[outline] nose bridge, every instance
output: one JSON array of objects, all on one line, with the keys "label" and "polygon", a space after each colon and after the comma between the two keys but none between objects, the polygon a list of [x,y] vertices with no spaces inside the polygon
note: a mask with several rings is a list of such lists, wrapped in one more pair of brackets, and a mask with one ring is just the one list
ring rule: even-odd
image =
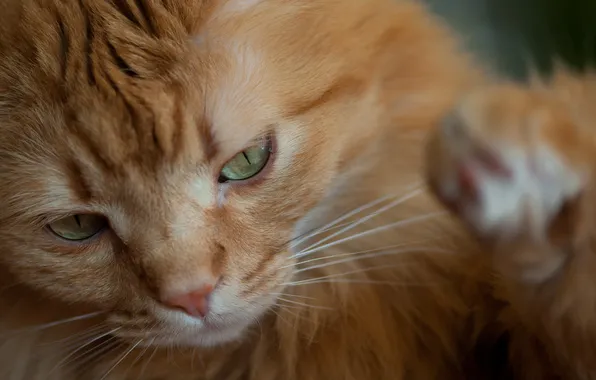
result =
[{"label": "nose bridge", "polygon": [[161,297],[169,297],[190,292],[216,283],[221,274],[221,270],[219,258],[221,251],[207,234],[198,231],[193,235],[188,234],[183,237],[177,236],[171,236],[167,238],[163,238],[156,242],[147,264],[152,266],[151,272],[155,274],[158,289]]},{"label": "nose bridge", "polygon": [[204,212],[191,205],[180,192],[168,190],[161,192],[158,186],[151,190],[145,188],[142,194],[136,196],[134,202],[128,202],[135,207],[131,214],[137,215],[140,222],[135,227],[140,235],[147,235],[147,245],[151,246],[153,251],[157,252],[161,251],[165,252],[175,250],[185,251],[184,247],[189,247],[208,240],[209,229],[204,222]]},{"label": "nose bridge", "polygon": [[170,298],[204,289],[216,283],[220,275],[221,264],[220,255],[222,248],[217,244],[213,230],[205,221],[205,211],[190,203],[184,192],[162,186],[161,190],[166,189],[163,193],[152,192],[136,199],[150,199],[151,202],[136,204],[138,220],[135,227],[136,234],[141,240],[136,252],[141,255],[144,269],[151,287],[156,290],[162,298]]}]

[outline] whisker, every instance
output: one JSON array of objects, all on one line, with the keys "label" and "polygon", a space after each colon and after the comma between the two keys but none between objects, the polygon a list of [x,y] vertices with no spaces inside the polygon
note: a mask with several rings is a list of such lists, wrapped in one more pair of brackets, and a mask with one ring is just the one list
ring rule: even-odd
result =
[{"label": "whisker", "polygon": [[429,252],[430,249],[434,252],[441,252],[448,253],[449,251],[444,251],[433,249],[426,247],[412,249],[411,248],[396,250],[389,250],[357,255],[351,254],[350,257],[315,265],[308,267],[299,269],[294,271],[294,273],[300,273],[305,272],[316,269],[323,268],[344,263],[349,262],[371,258],[396,254],[405,253],[425,252]]},{"label": "whisker", "polygon": [[[139,374],[138,379],[142,379],[145,372],[152,359],[153,359],[158,351],[159,347],[157,346],[156,345],[152,353],[144,363]],[[153,345],[156,339],[157,338],[153,338],[150,344],[151,345]]]},{"label": "whisker", "polygon": [[95,312],[87,314],[61,320],[49,323],[25,328],[11,331],[6,334],[1,335],[0,337],[14,334],[30,332],[36,332],[47,329],[57,326],[77,321],[89,319],[103,314],[106,312]]},{"label": "whisker", "polygon": [[170,345],[169,344],[166,348],[166,353],[168,363],[173,361],[172,356],[172,346]]},{"label": "whisker", "polygon": [[105,380],[109,375],[130,353],[140,344],[145,340],[141,339],[138,341],[133,345],[122,355],[120,357],[112,366],[99,380]]},{"label": "whisker", "polygon": [[145,346],[145,347],[136,357],[130,365],[126,372],[123,375],[123,377],[127,377],[125,375],[138,363],[148,350],[150,346],[153,342],[155,339],[154,337],[153,339],[150,344],[150,345]]},{"label": "whisker", "polygon": [[75,356],[69,355],[73,357],[67,361],[63,360],[51,370],[54,371],[60,368],[65,368],[71,364],[76,363],[75,367],[82,367],[82,363],[78,361],[83,358],[82,362],[92,362],[96,358],[98,359],[109,352],[113,349],[122,344],[114,338],[110,337],[105,341],[100,343],[96,346],[90,347],[84,351]]},{"label": "whisker", "polygon": [[326,228],[320,227],[316,227],[309,230],[299,235],[294,237],[288,241],[290,248],[292,248],[301,243],[293,243],[300,239],[304,239],[306,240],[325,232],[326,232],[346,226],[354,222],[353,221],[344,222]]},{"label": "whisker", "polygon": [[[195,371],[194,362],[196,354],[196,347],[193,347],[192,351],[191,352],[191,371],[193,372]],[[261,327],[261,334],[262,332],[262,328],[260,322],[258,318],[253,319],[258,323],[259,327]]]},{"label": "whisker", "polygon": [[[72,358],[69,363],[64,363],[63,367],[76,361],[77,363],[76,367],[80,370],[87,366],[103,357],[113,350],[122,345],[113,335],[105,341],[100,343],[96,346],[88,349],[84,352],[80,353],[77,357]],[[77,361],[82,358],[85,359],[79,362]]]},{"label": "whisker", "polygon": [[356,270],[346,272],[337,274],[333,274],[316,278],[303,280],[281,284],[283,286],[295,286],[309,283],[315,281],[340,277],[348,275],[368,272],[373,270],[393,268],[398,267],[398,265],[384,265],[382,266],[378,266],[363,268]]},{"label": "whisker", "polygon": [[393,281],[369,280],[351,279],[329,279],[319,280],[296,284],[295,286],[301,286],[315,284],[330,284],[334,283],[363,284],[388,285],[386,286],[399,286],[422,287],[426,287],[436,285],[441,285],[441,282],[431,283],[427,282],[423,284]]},{"label": "whisker", "polygon": [[168,352],[168,362],[178,368],[181,369],[181,368],[177,361],[176,360],[177,355],[176,354],[176,350],[180,351],[180,347],[175,343],[171,343],[167,348]]},{"label": "whisker", "polygon": [[[319,228],[315,228],[297,238],[304,238],[309,239],[316,236],[326,232],[338,229],[349,225],[353,223],[353,221],[349,221],[347,222],[339,223],[339,224],[329,227],[322,229]],[[300,244],[300,243],[299,243],[289,247],[293,248],[296,246]],[[314,231],[318,231],[319,232],[314,232]]]},{"label": "whisker", "polygon": [[[294,327],[294,325],[281,316],[281,314],[276,310],[272,308],[271,311],[272,312],[277,316],[277,319],[281,321],[291,327]],[[286,310],[286,312],[290,312],[288,311]],[[281,306],[280,304],[279,306]]]},{"label": "whisker", "polygon": [[297,263],[299,264],[293,263],[279,267],[280,270],[285,269],[289,267],[294,267],[297,265],[302,265],[313,262],[327,260],[333,258],[345,257],[355,255],[381,251],[387,249],[400,247],[420,242],[418,241],[412,241],[412,242],[396,244],[382,247],[354,252],[349,252],[322,256],[306,260],[302,260]]},{"label": "whisker", "polygon": [[[295,319],[292,324],[286,321],[288,320],[282,319],[287,323],[293,328],[296,328],[296,322],[305,322],[311,324],[316,324],[316,322],[304,314],[305,308],[306,307],[287,305],[280,305],[278,304],[280,312],[286,313]],[[281,319],[281,314],[275,314]]]},{"label": "whisker", "polygon": [[337,224],[355,215],[389,199],[395,196],[386,195],[357,208],[344,214],[323,226],[315,229],[309,234],[298,239],[289,246],[294,247],[307,240],[315,236],[332,228]]},{"label": "whisker", "polygon": [[270,293],[270,295],[277,296],[290,297],[308,299],[314,300],[317,298],[313,297],[310,297],[297,295],[285,293]]},{"label": "whisker", "polygon": [[50,374],[52,373],[59,368],[77,353],[95,342],[121,329],[121,327],[119,327],[100,335],[93,338],[77,348],[65,357],[59,362],[56,365],[51,371],[50,369]]},{"label": "whisker", "polygon": [[102,323],[80,332],[64,338],[57,340],[49,342],[44,342],[39,345],[42,346],[46,346],[64,343],[72,344],[76,345],[79,341],[84,339],[95,334],[100,330],[103,330],[105,327],[105,323]]},{"label": "whisker", "polygon": [[302,321],[307,320],[305,321],[313,322],[313,321],[309,319],[304,317],[304,315],[299,311],[304,311],[305,309],[304,307],[285,305],[279,305],[283,307],[283,312],[290,314],[296,321]]},{"label": "whisker", "polygon": [[298,318],[299,314],[294,313],[287,309],[297,310],[300,311],[304,311],[306,307],[287,305],[288,304],[283,304],[279,303],[281,304],[277,304],[280,310],[284,310],[284,311],[289,313],[293,316]]},{"label": "whisker", "polygon": [[401,197],[376,211],[366,216],[361,218],[353,223],[326,237],[313,244],[296,254],[295,257],[301,257],[316,249],[321,246],[321,244],[334,238],[343,233],[348,231],[385,212],[403,203],[421,193],[423,189],[417,189],[413,191],[402,197]]},{"label": "whisker", "polygon": [[290,300],[280,297],[278,297],[277,300],[284,302],[286,302],[292,305],[302,306],[305,307],[317,309],[326,310],[334,310],[331,308],[322,306],[312,305],[295,301]]},{"label": "whisker", "polygon": [[393,228],[400,227],[414,223],[430,219],[434,217],[447,214],[442,211],[438,212],[430,213],[400,221],[381,226],[337,240],[312,249],[300,252],[299,256],[295,255],[298,257],[302,257],[343,243],[348,241],[377,233],[388,230]]}]

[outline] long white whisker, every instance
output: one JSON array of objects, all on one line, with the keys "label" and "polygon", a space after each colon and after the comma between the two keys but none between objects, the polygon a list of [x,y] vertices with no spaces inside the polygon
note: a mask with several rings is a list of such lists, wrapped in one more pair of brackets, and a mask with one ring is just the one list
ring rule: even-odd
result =
[{"label": "long white whisker", "polygon": [[316,284],[324,284],[322,283],[330,284],[334,283],[367,284],[381,285],[394,286],[408,286],[427,287],[433,285],[438,285],[441,283],[429,283],[419,284],[402,282],[392,281],[370,280],[351,279],[347,278],[348,279],[327,279],[312,281],[304,283],[300,283],[293,286],[300,286]]},{"label": "long white whisker", "polygon": [[[113,336],[107,339],[103,342],[99,343],[97,346],[89,348],[75,357],[72,358],[68,363],[64,363],[63,366],[64,367],[71,363],[76,362],[76,367],[80,369],[84,368],[85,364],[89,364],[98,359],[102,357],[108,353],[112,350],[120,346],[122,344]],[[84,357],[84,360],[80,361],[78,360]]]},{"label": "long white whisker", "polygon": [[[196,347],[193,347],[191,354],[191,371],[193,372],[195,371],[194,362],[196,354]],[[262,333],[262,326],[261,326],[259,318],[254,317],[256,318],[254,318],[255,323],[257,323],[261,330],[261,335]]]},{"label": "long white whisker", "polygon": [[269,294],[278,297],[283,297],[298,298],[305,299],[316,300],[316,298],[314,297],[310,297],[298,295],[291,294],[285,293],[271,293]]},{"label": "long white whisker", "polygon": [[[155,346],[155,348],[152,353],[144,363],[139,374],[138,379],[142,379],[145,372],[147,368],[151,361],[154,357],[158,351],[159,347],[157,346]],[[157,338],[153,338],[150,344],[151,345],[153,345],[156,339]]]},{"label": "long white whisker", "polygon": [[340,277],[348,275],[368,272],[374,270],[381,269],[385,269],[397,267],[399,265],[388,265],[369,267],[346,272],[337,274],[333,274],[325,276],[309,279],[301,280],[282,284],[282,286],[293,286],[300,285],[308,283],[315,281]]},{"label": "long white whisker", "polygon": [[276,305],[280,307],[279,308],[281,311],[282,309],[290,314],[295,317],[297,317],[300,315],[291,312],[288,310],[295,310],[304,311],[306,307],[302,306],[294,306],[286,304],[279,303]]},{"label": "long white whisker", "polygon": [[[146,353],[148,350],[150,346],[151,345],[146,345],[144,349],[140,352],[130,365],[128,369],[125,373],[126,374],[137,364]],[[153,341],[155,339],[154,337]]]},{"label": "long white whisker", "polygon": [[141,339],[138,341],[125,352],[115,363],[100,379],[101,380],[105,380],[109,375],[126,357],[139,345],[145,340]]},{"label": "long white whisker", "polygon": [[[139,361],[146,353],[151,345],[155,340],[155,338],[153,338],[150,343],[150,344],[145,346],[145,347],[135,358],[128,367],[127,370],[120,375],[124,378],[127,378],[127,376],[130,371]],[[150,328],[152,329],[159,323],[157,322]],[[145,340],[141,340],[142,343]]]},{"label": "long white whisker", "polygon": [[437,216],[443,215],[447,212],[434,212],[404,220],[377,227],[342,239],[337,240],[315,248],[309,250],[301,251],[298,257],[302,257],[334,246],[355,239],[370,235],[394,228],[404,226],[412,223],[430,219]]},{"label": "long white whisker", "polygon": [[332,310],[334,309],[322,306],[312,305],[295,301],[290,300],[280,297],[276,298],[280,301],[288,303],[294,305],[306,307],[311,308],[328,310]]},{"label": "long white whisker", "polygon": [[[302,312],[306,309],[303,307],[297,306],[283,305],[279,305],[281,306],[280,310],[283,310],[283,312],[291,315],[295,320],[296,321],[302,321],[300,322],[306,321],[311,323],[315,322],[308,318],[304,318],[304,317],[301,312]],[[290,324],[290,326],[295,326],[292,324]],[[296,309],[296,312],[292,311]],[[279,314],[277,315],[281,318]]]},{"label": "long white whisker", "polygon": [[84,339],[90,336],[97,334],[97,332],[105,329],[105,323],[100,323],[100,324],[67,337],[54,341],[41,343],[41,346],[55,345],[56,344],[65,343],[69,345],[74,344],[76,345],[79,341]]},{"label": "long white whisker", "polygon": [[[284,318],[281,315],[277,310],[273,309],[270,310],[276,315],[279,320],[283,322],[289,326],[294,326]],[[280,307],[283,305],[279,305]],[[286,311],[287,313],[287,310]]]},{"label": "long white whisker", "polygon": [[[426,247],[416,249],[408,248],[396,250],[389,250],[376,252],[365,254],[361,254],[355,257],[353,256],[333,261],[327,262],[296,270],[294,273],[300,273],[305,272],[316,269],[323,268],[348,262],[381,256],[391,255],[403,253],[426,252],[430,249]],[[443,251],[447,253],[449,251]]]},{"label": "long white whisker", "polygon": [[394,197],[394,196],[387,195],[370,202],[351,211],[337,218],[323,226],[314,230],[312,233],[297,240],[290,245],[290,247],[294,247],[311,238],[327,230],[333,228],[337,224],[365,210],[375,206],[380,203],[384,202],[384,201]]},{"label": "long white whisker", "polygon": [[104,314],[104,312],[94,312],[96,313],[91,313],[74,317],[53,322],[49,323],[25,328],[17,330],[14,330],[2,335],[2,336],[15,334],[29,332],[35,332],[43,330],[72,322],[88,319]]},{"label": "long white whisker", "polygon": [[388,249],[406,246],[411,245],[419,241],[413,241],[411,242],[397,244],[366,250],[359,251],[355,252],[349,252],[330,255],[326,255],[306,260],[299,261],[299,264],[293,263],[279,267],[280,270],[285,269],[289,267],[294,267],[297,265],[303,265],[309,263],[331,259],[333,258],[346,257],[355,255],[381,251]]},{"label": "long white whisker", "polygon": [[321,244],[334,238],[343,233],[348,231],[377,216],[403,203],[421,193],[423,189],[417,189],[402,197],[394,201],[374,212],[366,216],[361,218],[350,225],[341,229],[338,231],[322,239],[297,253],[294,257],[301,257],[316,249],[321,246]]},{"label": "long white whisker", "polygon": [[[338,229],[349,225],[353,223],[353,221],[347,221],[349,222],[345,222],[322,229],[322,227],[311,232],[310,234],[302,236],[301,238],[306,240],[326,232]],[[296,246],[301,243],[296,243],[298,244],[290,244],[290,248],[292,248]]]},{"label": "long white whisker", "polygon": [[97,341],[121,329],[121,327],[119,327],[114,329],[91,339],[74,350],[60,361],[50,372],[50,374],[52,373],[61,366],[65,363],[78,352]]}]

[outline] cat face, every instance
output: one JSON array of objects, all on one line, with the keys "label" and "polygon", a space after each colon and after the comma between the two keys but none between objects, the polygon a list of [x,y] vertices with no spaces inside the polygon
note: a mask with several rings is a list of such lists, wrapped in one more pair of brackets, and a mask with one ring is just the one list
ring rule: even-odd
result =
[{"label": "cat face", "polygon": [[97,0],[67,7],[51,1],[25,1],[6,11],[0,46],[3,58],[0,70],[0,223],[1,265],[27,286],[69,303],[83,303],[101,312],[119,329],[115,334],[127,338],[151,337],[153,342],[210,345],[233,339],[275,302],[275,294],[292,275],[293,261],[288,249],[297,222],[317,204],[335,178],[345,150],[341,135],[360,121],[360,108],[342,100],[362,97],[361,83],[338,58],[354,40],[338,43],[345,35],[349,18],[323,30],[317,12],[307,6],[297,9],[270,8],[265,2],[225,2],[214,7],[195,2],[168,2],[145,9]]}]

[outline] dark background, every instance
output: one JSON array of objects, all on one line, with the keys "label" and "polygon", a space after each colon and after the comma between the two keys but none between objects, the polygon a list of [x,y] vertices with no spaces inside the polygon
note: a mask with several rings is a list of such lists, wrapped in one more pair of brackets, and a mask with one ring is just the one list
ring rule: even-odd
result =
[{"label": "dark background", "polygon": [[576,69],[584,69],[596,63],[596,0],[497,0],[488,2],[488,15],[491,21],[499,30],[506,29],[512,30],[519,38],[517,45],[518,53],[508,54],[504,64],[520,74],[526,74],[529,65],[534,65],[543,72],[549,72],[555,60],[559,60]]},{"label": "dark background", "polygon": [[531,67],[547,72],[552,68],[552,64],[556,59],[575,68],[584,68],[589,64],[596,64],[596,0],[423,0],[437,13],[446,19],[461,35],[466,46],[497,72],[511,77],[524,78]]}]

